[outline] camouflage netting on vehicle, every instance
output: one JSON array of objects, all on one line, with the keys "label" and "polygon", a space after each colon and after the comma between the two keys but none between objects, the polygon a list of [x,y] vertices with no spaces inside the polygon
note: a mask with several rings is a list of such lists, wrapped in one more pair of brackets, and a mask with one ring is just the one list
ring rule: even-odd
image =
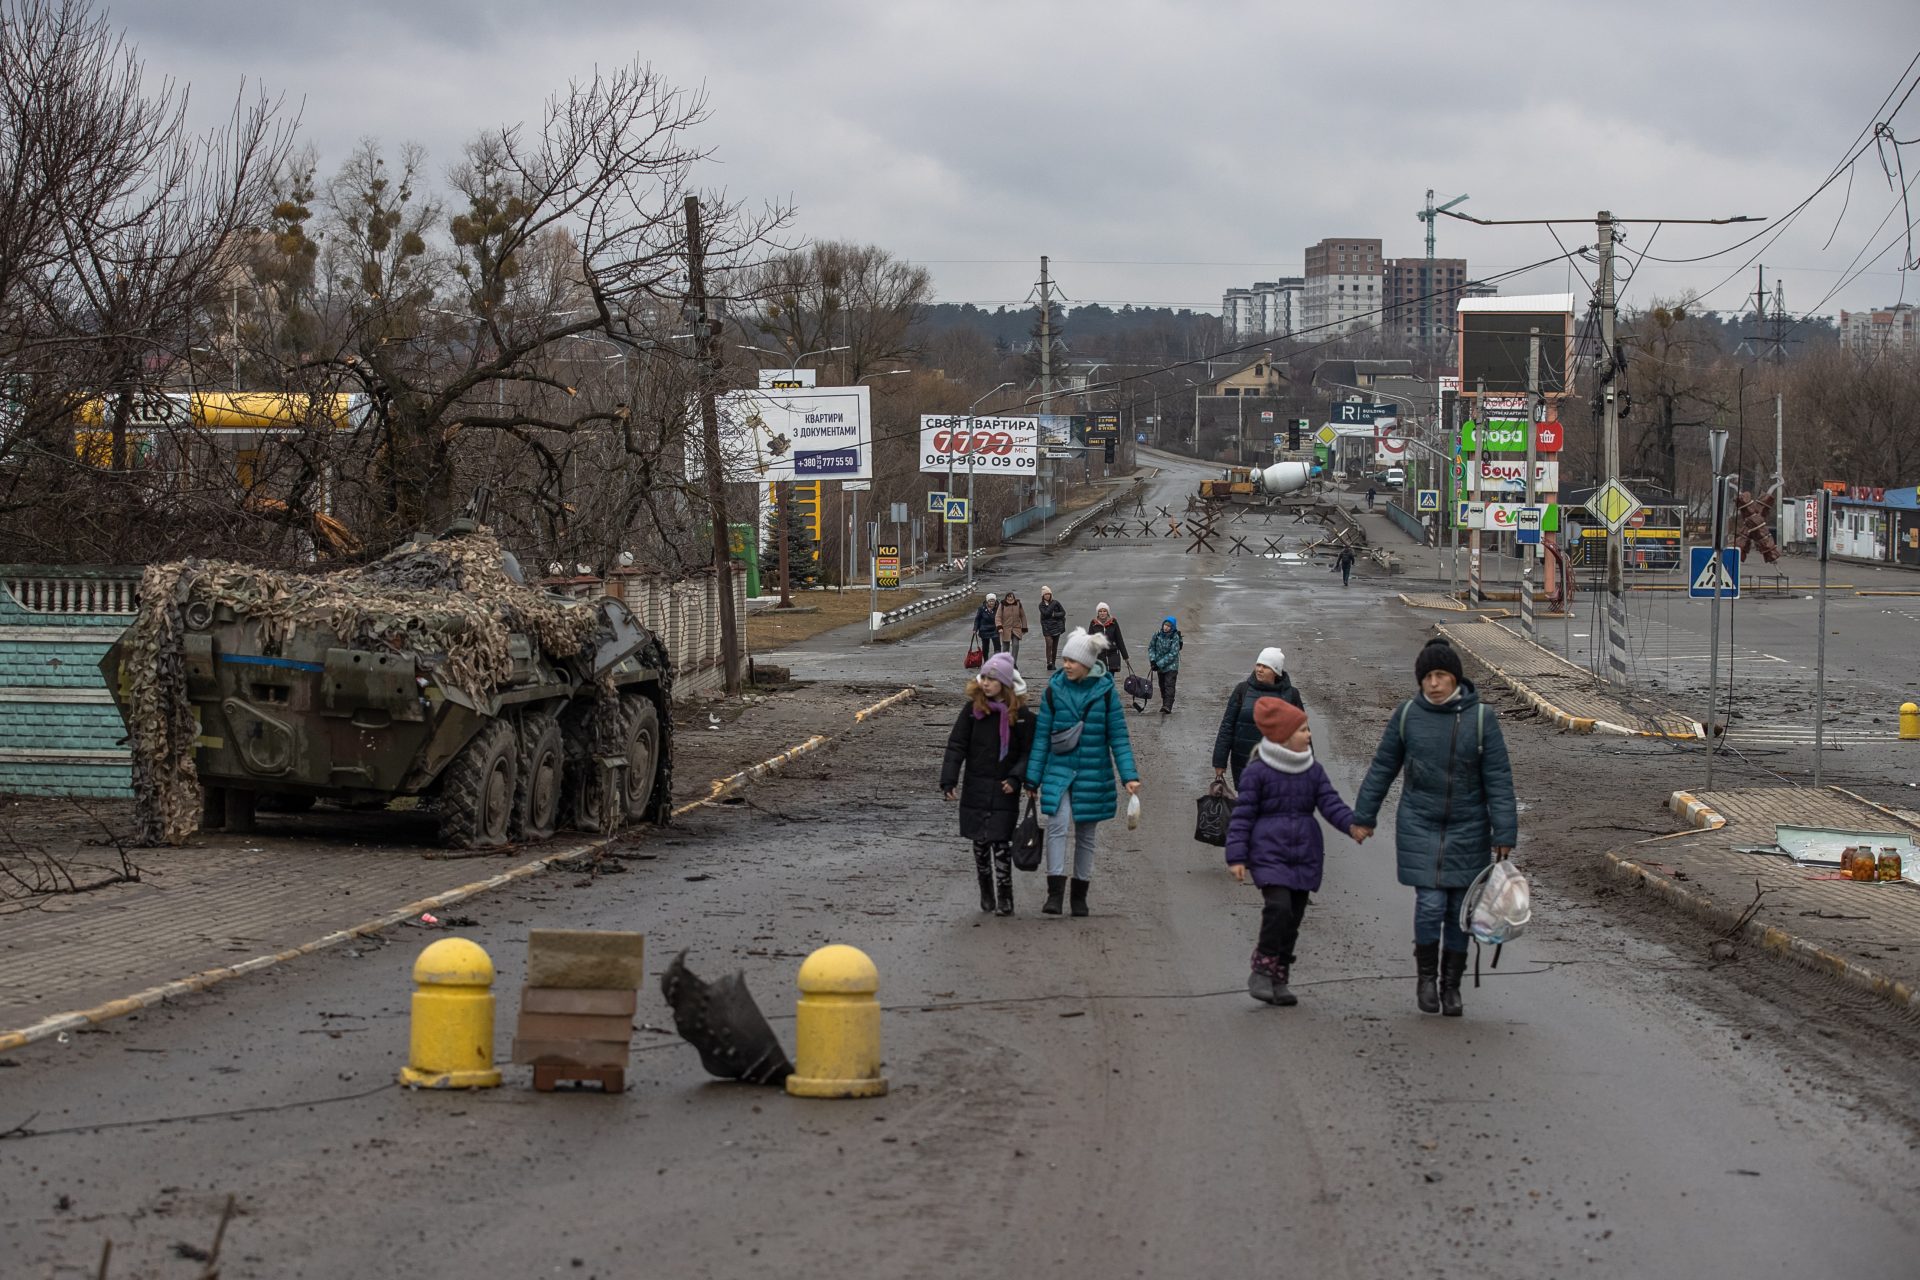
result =
[{"label": "camouflage netting on vehicle", "polygon": [[142,837],[147,844],[180,843],[200,825],[201,794],[195,767],[196,721],[188,695],[183,647],[187,610],[227,608],[260,628],[261,652],[272,656],[302,627],[326,629],[348,648],[413,652],[440,684],[481,702],[510,676],[509,635],[525,631],[554,659],[571,659],[592,643],[604,624],[600,610],[559,600],[508,576],[502,547],[489,530],[407,544],[368,566],[312,575],[260,569],[230,562],[188,560],[147,567],[124,658],[133,782]]}]

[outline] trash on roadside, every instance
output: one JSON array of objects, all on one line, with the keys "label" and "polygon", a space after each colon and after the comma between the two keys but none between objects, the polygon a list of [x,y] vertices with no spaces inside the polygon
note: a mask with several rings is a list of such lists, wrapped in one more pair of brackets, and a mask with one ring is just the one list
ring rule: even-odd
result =
[{"label": "trash on roadside", "polygon": [[795,1068],[748,991],[743,971],[712,982],[703,981],[686,969],[684,949],[661,975],[661,992],[673,1010],[675,1030],[698,1051],[703,1067],[717,1077],[759,1084],[782,1085]]},{"label": "trash on roadside", "polygon": [[1905,882],[1920,885],[1920,849],[1911,835],[1902,832],[1777,825],[1775,843],[1770,846],[1736,846],[1736,852],[1786,856],[1802,866],[1834,869],[1840,874],[1831,878],[1862,882]]}]

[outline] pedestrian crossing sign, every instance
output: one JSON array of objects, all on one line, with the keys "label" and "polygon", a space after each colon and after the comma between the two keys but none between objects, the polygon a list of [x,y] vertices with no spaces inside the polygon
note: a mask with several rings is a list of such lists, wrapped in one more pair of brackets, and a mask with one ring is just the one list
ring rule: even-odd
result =
[{"label": "pedestrian crossing sign", "polygon": [[1691,547],[1690,552],[1690,579],[1689,595],[1693,598],[1707,598],[1738,599],[1740,595],[1740,550],[1733,548]]},{"label": "pedestrian crossing sign", "polygon": [[1439,489],[1419,489],[1417,493],[1416,510],[1422,513],[1437,513],[1440,509],[1441,496]]},{"label": "pedestrian crossing sign", "polygon": [[927,495],[927,510],[929,514],[939,515],[943,513],[948,495],[941,491],[933,491]]},{"label": "pedestrian crossing sign", "polygon": [[970,500],[964,497],[948,496],[945,501],[944,510],[944,523],[970,524]]}]

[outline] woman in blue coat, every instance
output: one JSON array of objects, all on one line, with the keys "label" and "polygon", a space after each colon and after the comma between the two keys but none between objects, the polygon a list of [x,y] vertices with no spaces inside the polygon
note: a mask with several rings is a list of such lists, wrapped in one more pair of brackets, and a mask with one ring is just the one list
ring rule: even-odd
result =
[{"label": "woman in blue coat", "polygon": [[1088,916],[1087,895],[1097,840],[1097,824],[1117,814],[1116,768],[1129,794],[1138,793],[1139,783],[1123,707],[1111,676],[1101,661],[1105,640],[1077,628],[1060,646],[1061,670],[1051,678],[1040,704],[1025,776],[1029,793],[1038,793],[1041,812],[1047,816],[1048,897],[1041,910],[1046,914],[1061,914],[1063,892],[1068,886],[1068,844],[1072,843],[1071,915]]},{"label": "woman in blue coat", "polygon": [[1446,639],[1436,638],[1423,648],[1414,666],[1421,693],[1394,710],[1354,805],[1356,839],[1371,833],[1395,776],[1406,773],[1395,823],[1399,881],[1415,889],[1415,952],[1418,970],[1417,1001],[1422,1012],[1461,1016],[1460,985],[1466,962],[1468,938],[1458,923],[1466,888],[1494,859],[1508,857],[1517,841],[1517,816],[1510,762],[1497,716],[1480,701],[1473,683],[1464,678],[1461,660]]}]

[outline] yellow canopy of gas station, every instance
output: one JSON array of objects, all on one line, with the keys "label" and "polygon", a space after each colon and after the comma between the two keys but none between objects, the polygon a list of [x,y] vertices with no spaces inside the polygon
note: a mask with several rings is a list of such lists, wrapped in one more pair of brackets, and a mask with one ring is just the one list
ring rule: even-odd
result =
[{"label": "yellow canopy of gas station", "polygon": [[[293,430],[329,422],[336,428],[349,429],[360,425],[366,406],[366,395],[357,393],[319,395],[285,392],[200,392],[173,392],[137,398],[130,424],[139,427],[175,424],[215,431],[252,431]],[[87,400],[78,411],[81,423],[98,427],[106,422],[106,397]]]}]

